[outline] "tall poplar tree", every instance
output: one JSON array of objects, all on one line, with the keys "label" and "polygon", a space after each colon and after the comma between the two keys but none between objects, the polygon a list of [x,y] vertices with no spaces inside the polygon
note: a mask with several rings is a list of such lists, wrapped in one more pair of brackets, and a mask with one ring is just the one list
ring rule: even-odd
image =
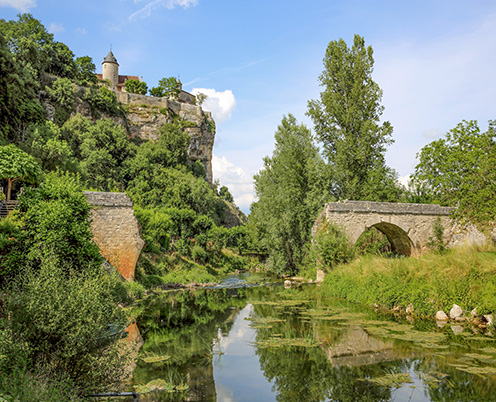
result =
[{"label": "tall poplar tree", "polygon": [[275,134],[275,147],[272,157],[264,157],[264,168],[254,177],[256,194],[259,200],[252,205],[252,209],[249,219],[258,231],[262,246],[268,250],[269,256],[268,266],[271,271],[277,274],[287,273],[292,274],[296,273],[304,255],[304,247],[311,235],[311,228],[317,216],[328,197],[325,192],[325,178],[326,167],[312,140],[311,131],[302,124],[298,125],[295,118],[291,114],[283,118]]},{"label": "tall poplar tree", "polygon": [[384,156],[387,146],[393,142],[392,137],[393,128],[389,122],[379,123],[383,110],[381,105],[382,91],[372,77],[374,61],[372,47],[365,47],[365,39],[355,34],[352,48],[348,47],[344,40],[332,41],[328,45],[324,59],[324,70],[319,77],[320,84],[324,89],[320,94],[320,99],[308,101],[308,115],[312,118],[318,139],[323,143],[325,155],[332,171],[332,182],[331,193],[338,199],[392,201],[398,197],[398,190],[395,184],[395,172],[386,166]]}]

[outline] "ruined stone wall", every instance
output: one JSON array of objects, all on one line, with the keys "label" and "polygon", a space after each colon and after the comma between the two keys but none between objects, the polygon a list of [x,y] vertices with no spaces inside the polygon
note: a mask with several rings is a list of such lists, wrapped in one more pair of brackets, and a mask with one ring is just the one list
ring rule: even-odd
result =
[{"label": "ruined stone wall", "polygon": [[434,224],[438,216],[444,229],[443,240],[447,246],[454,246],[469,243],[480,244],[486,242],[486,236],[473,225],[462,226],[451,218],[452,208],[429,204],[386,203],[359,201],[346,201],[342,202],[335,202],[327,204],[313,228],[314,235],[319,225],[323,222],[324,218],[328,221],[343,227],[353,243],[357,241],[361,234],[370,227],[374,226],[385,233],[394,247],[391,237],[397,242],[396,246],[408,254],[408,249],[414,256],[427,250],[429,240],[434,237]]},{"label": "ruined stone wall", "polygon": [[91,224],[91,228],[94,240],[99,248],[101,253],[121,274],[127,280],[133,280],[137,261],[144,243],[139,234],[138,224],[133,212],[133,204],[129,197],[124,193],[94,192],[86,191],[85,194],[87,200],[93,207],[90,214],[92,220]]}]

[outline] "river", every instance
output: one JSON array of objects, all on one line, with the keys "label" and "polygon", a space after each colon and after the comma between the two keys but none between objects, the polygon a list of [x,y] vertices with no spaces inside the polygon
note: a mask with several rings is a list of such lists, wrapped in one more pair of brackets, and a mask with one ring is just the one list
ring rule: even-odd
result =
[{"label": "river", "polygon": [[477,330],[457,324],[438,327],[435,322],[420,320],[409,322],[404,318],[375,312],[369,308],[348,303],[344,300],[322,298],[315,284],[286,289],[280,284],[243,287],[244,278],[232,276],[219,288],[163,292],[143,300],[137,308],[137,323],[144,340],[138,363],[128,387],[141,392],[140,401],[350,401],[496,401],[496,340],[491,333],[481,333]]}]

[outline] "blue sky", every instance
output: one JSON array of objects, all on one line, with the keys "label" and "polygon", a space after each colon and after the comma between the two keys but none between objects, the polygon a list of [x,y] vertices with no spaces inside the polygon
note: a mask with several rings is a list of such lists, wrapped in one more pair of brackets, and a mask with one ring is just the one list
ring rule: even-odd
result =
[{"label": "blue sky", "polygon": [[273,151],[273,135],[284,114],[290,113],[312,128],[312,123],[305,115],[308,100],[319,97],[318,76],[322,69],[322,59],[329,41],[341,38],[350,44],[355,33],[360,34],[374,50],[375,66],[373,77],[383,91],[384,119],[393,123],[395,143],[388,150],[387,161],[403,178],[414,171],[416,154],[424,145],[441,136],[463,119],[475,119],[485,130],[488,120],[494,118],[496,47],[496,3],[492,1],[420,0],[413,1],[251,0],[54,0],[0,0],[0,18],[15,19],[18,12],[30,12],[54,34],[56,40],[66,43],[77,56],[90,55],[99,71],[111,44],[120,65],[120,73],[143,76],[149,87],[155,86],[160,78],[179,75],[186,91],[200,90],[209,96],[204,108],[212,110],[218,125],[214,152],[214,177],[230,188],[238,205],[247,213],[253,197],[252,176],[263,166],[262,158]]}]

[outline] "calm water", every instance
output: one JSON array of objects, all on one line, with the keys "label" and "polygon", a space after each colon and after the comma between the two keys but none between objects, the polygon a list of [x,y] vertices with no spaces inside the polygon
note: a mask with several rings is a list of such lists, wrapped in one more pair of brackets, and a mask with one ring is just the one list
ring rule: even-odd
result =
[{"label": "calm water", "polygon": [[459,326],[436,327],[435,323],[419,321],[413,323],[375,314],[373,311],[338,300],[321,299],[315,286],[304,286],[298,289],[285,289],[281,286],[265,286],[238,288],[234,277],[228,289],[209,289],[163,293],[144,300],[137,323],[145,341],[140,353],[141,358],[135,371],[131,385],[159,389],[140,396],[140,401],[410,401],[496,401],[496,343],[494,338]]}]

